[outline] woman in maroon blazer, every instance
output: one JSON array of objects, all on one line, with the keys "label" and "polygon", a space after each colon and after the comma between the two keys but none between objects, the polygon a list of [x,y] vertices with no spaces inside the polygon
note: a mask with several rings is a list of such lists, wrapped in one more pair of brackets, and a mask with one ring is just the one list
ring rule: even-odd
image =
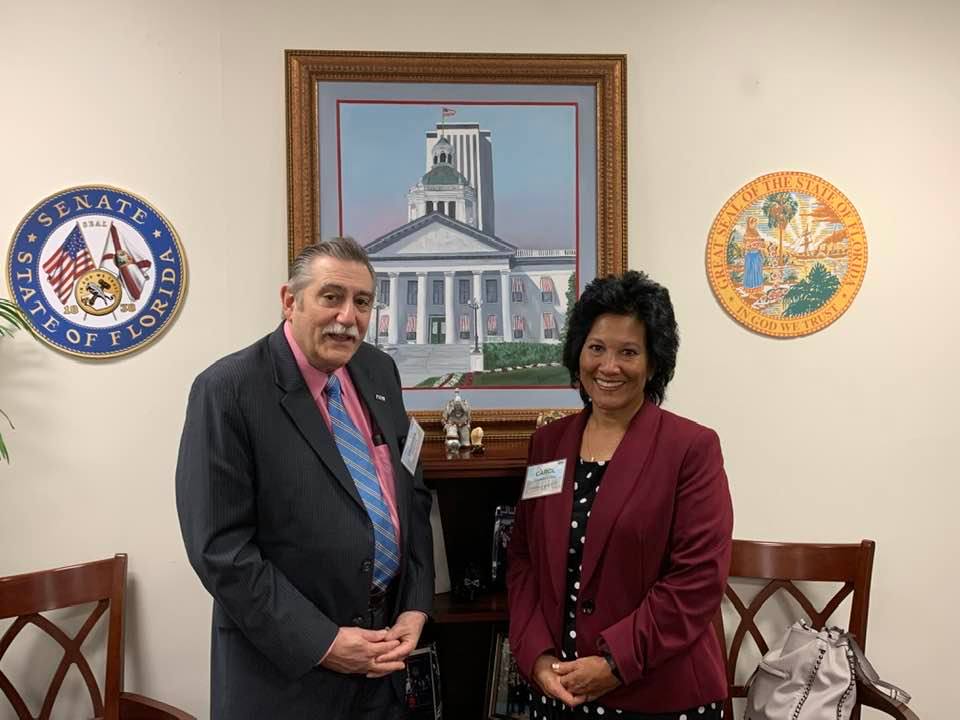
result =
[{"label": "woman in maroon blazer", "polygon": [[519,502],[508,560],[511,647],[521,672],[531,683],[532,720],[608,715],[623,720],[719,720],[727,690],[722,653],[710,623],[721,603],[729,566],[733,512],[717,433],[658,407],[674,372],[679,339],[669,292],[642,273],[629,271],[622,276],[594,280],[587,287],[571,313],[562,357],[585,402],[585,410],[543,427],[532,437],[528,465],[565,460],[560,492]]}]

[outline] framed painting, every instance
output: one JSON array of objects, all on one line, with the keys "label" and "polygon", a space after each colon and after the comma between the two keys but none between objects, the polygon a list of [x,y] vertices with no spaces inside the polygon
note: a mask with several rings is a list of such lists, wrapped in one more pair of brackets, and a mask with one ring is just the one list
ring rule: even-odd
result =
[{"label": "framed painting", "polygon": [[579,408],[581,403],[560,360],[567,311],[587,282],[597,275],[622,272],[626,263],[626,154],[625,57],[621,55],[535,55],[403,53],[288,50],[286,54],[288,152],[288,260],[306,245],[326,237],[349,235],[365,246],[376,274],[377,300],[365,339],[393,356],[400,371],[406,404],[431,435],[439,430],[439,411],[457,387],[473,409],[473,421],[492,437],[528,435],[543,410]]}]

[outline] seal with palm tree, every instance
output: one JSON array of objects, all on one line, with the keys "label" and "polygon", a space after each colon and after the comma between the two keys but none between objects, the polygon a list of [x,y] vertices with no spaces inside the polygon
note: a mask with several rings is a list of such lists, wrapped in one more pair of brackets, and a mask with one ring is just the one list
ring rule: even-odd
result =
[{"label": "seal with palm tree", "polygon": [[760,177],[742,188],[730,198],[715,220],[709,236],[707,258],[710,283],[721,304],[739,322],[756,331],[777,336],[794,336],[816,331],[836,319],[851,303],[862,281],[866,260],[866,243],[859,217],[852,205],[836,188],[817,177],[804,173],[784,172]]}]

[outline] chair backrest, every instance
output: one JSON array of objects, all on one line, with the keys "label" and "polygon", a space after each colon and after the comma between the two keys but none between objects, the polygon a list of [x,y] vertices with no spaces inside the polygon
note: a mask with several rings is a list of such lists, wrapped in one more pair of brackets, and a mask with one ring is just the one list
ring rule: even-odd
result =
[{"label": "chair backrest", "polygon": [[[23,698],[6,675],[0,670],[0,688],[21,720],[48,720],[68,670],[75,663],[89,691],[95,717],[107,720],[118,720],[120,696],[123,684],[123,619],[127,564],[127,555],[118,553],[115,558],[50,570],[0,578],[0,619],[16,618],[0,639],[0,661],[20,631],[31,624],[43,631],[63,647],[64,655],[53,674],[37,718],[31,715]],[[106,612],[108,616],[105,686],[103,695],[81,647],[91,631]],[[97,603],[75,636],[71,637],[41,613],[95,602]]]},{"label": "chair backrest", "polygon": [[[746,688],[736,683],[735,676],[744,642],[748,632],[762,655],[768,653],[769,645],[757,624],[757,614],[764,605],[779,592],[787,593],[797,602],[811,625],[821,627],[830,624],[830,618],[851,594],[850,615],[846,627],[865,648],[872,571],[875,543],[866,539],[857,544],[822,544],[784,543],[734,540],[729,579],[753,579],[762,581],[759,592],[746,602],[728,581],[725,596],[736,613],[737,622],[727,646],[722,607],[713,622],[725,655],[730,699],[723,717],[733,718],[732,698],[746,698]],[[843,583],[819,610],[797,582]],[[859,720],[859,706],[854,709],[852,720]]]}]

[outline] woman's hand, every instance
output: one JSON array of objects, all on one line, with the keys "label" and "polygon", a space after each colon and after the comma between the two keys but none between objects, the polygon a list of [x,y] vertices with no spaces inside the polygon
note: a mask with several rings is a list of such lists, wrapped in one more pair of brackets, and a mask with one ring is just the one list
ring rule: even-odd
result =
[{"label": "woman's hand", "polygon": [[586,700],[582,694],[575,694],[568,691],[563,685],[556,671],[562,665],[554,655],[544,654],[537,658],[532,672],[533,678],[544,694],[561,702],[571,707],[581,704]]},{"label": "woman's hand", "polygon": [[554,671],[564,689],[572,695],[582,697],[587,701],[592,701],[618,687],[621,683],[613,673],[605,658],[598,656],[589,656],[569,662],[561,662],[556,666]]}]

